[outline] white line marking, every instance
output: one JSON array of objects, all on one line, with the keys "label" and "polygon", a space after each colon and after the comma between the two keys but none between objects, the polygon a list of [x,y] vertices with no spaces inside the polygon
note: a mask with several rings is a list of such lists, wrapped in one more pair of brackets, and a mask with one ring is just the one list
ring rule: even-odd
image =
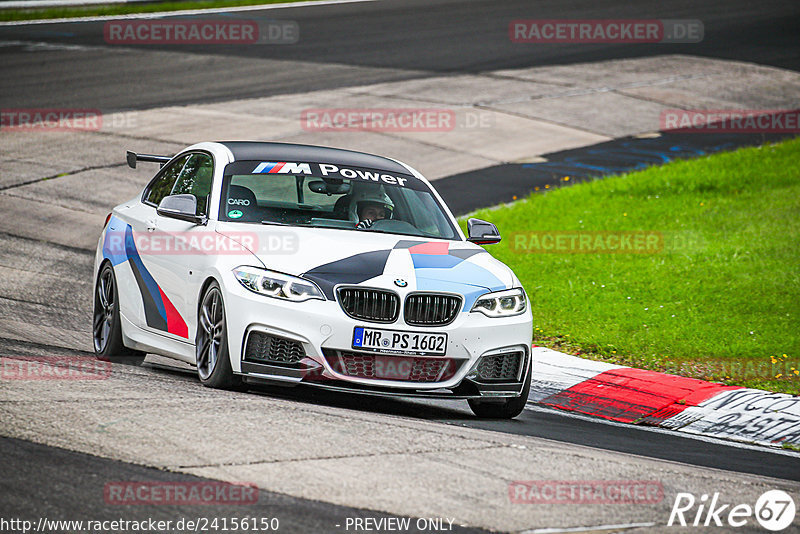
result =
[{"label": "white line marking", "polygon": [[529,402],[524,409],[532,411],[558,415],[602,424],[663,434],[669,434],[673,436],[697,440],[719,445],[729,446],[744,449],[800,458],[800,453],[782,449],[772,448],[760,445],[752,445],[744,443],[726,440],[703,435],[692,434],[656,427],[624,423],[572,412],[533,405]]},{"label": "white line marking", "polygon": [[274,4],[261,4],[246,6],[175,11],[170,11],[121,15],[115,15],[53,19],[47,19],[0,22],[0,26],[16,26],[79,22],[87,22],[128,19],[146,19],[177,16],[234,12],[281,9],[299,7],[306,7],[367,2],[373,2],[378,0],[308,0],[298,2]]},{"label": "white line marking", "polygon": [[604,525],[585,527],[559,528],[542,528],[522,531],[520,534],[554,534],[565,533],[584,532],[610,530],[621,529],[627,529],[645,527],[651,527],[657,524],[653,522],[647,523],[638,523],[609,525]]},{"label": "white line marking", "polygon": [[123,47],[97,46],[69,44],[63,43],[55,43],[35,41],[0,41],[0,47],[7,47],[20,46],[25,47],[25,51],[29,52],[58,50],[59,51],[73,51],[112,50],[130,50]]}]

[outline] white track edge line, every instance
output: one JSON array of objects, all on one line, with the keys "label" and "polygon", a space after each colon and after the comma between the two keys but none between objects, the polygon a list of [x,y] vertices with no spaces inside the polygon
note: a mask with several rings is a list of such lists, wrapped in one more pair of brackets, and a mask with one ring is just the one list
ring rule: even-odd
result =
[{"label": "white track edge line", "polygon": [[541,528],[522,531],[520,534],[552,534],[586,532],[620,529],[625,529],[651,527],[656,525],[655,521],[647,523],[634,523],[626,524],[604,525],[581,527],[553,528]]},{"label": "white track edge line", "polygon": [[532,530],[524,530],[519,534],[557,534],[571,532],[592,532],[600,530],[627,529],[633,528],[654,527],[656,523],[627,523],[620,525],[600,525],[588,527],[547,528],[536,528]]},{"label": "white track edge line", "polygon": [[304,0],[306,1],[271,4],[258,4],[247,6],[242,6],[174,11],[99,16],[52,19],[43,19],[0,22],[0,26],[16,26],[50,24],[78,22],[90,22],[110,20],[141,19],[148,19],[165,17],[232,12],[244,12],[248,11],[282,9],[296,7],[307,7],[370,2],[374,2],[379,0]]}]

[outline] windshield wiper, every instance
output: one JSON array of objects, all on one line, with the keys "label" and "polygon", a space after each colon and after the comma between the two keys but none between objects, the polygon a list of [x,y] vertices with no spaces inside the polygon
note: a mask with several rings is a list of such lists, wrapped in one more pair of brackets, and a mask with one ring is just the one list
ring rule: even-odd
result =
[{"label": "windshield wiper", "polygon": [[289,226],[293,226],[290,224],[276,221],[262,220],[261,223],[263,225],[270,225]]}]

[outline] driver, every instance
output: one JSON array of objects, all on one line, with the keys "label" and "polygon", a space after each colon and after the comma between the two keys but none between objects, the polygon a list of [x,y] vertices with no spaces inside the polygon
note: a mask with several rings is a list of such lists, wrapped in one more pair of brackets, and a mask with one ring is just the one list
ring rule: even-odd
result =
[{"label": "driver", "polygon": [[391,219],[394,207],[392,200],[381,190],[372,190],[360,193],[353,199],[352,206],[358,221],[356,228],[361,229],[370,228],[376,221],[386,219]]}]

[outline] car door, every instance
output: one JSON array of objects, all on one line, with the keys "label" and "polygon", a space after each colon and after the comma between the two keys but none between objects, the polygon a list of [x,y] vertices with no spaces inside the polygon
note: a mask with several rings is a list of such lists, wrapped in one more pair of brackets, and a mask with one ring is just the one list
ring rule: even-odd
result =
[{"label": "car door", "polygon": [[150,250],[156,228],[156,207],[158,202],[170,193],[190,155],[183,155],[174,159],[160,170],[147,186],[138,202],[133,202],[118,211],[119,220],[112,219],[112,231],[123,241],[127,268],[118,272],[121,313],[137,327],[147,329],[166,330],[166,315],[160,290],[160,281],[153,275],[153,262]]},{"label": "car door", "polygon": [[[162,216],[154,213],[154,235],[161,238],[158,254],[152,253],[152,269],[162,291],[167,333],[183,341],[194,342],[196,314],[196,300],[202,281],[202,273],[207,272],[207,267],[215,261],[217,234],[204,225]],[[208,207],[214,175],[214,161],[210,154],[202,152],[191,153],[172,187],[170,195],[190,194],[195,197],[197,204],[196,215],[208,217]]]}]

